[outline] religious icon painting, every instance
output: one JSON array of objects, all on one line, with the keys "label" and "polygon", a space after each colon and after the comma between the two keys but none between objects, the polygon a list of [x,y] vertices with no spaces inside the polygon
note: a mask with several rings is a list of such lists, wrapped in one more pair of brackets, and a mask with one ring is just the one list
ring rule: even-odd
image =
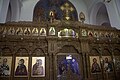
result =
[{"label": "religious icon painting", "polygon": [[99,56],[90,56],[90,72],[94,74],[94,73],[98,73],[101,72],[100,61],[100,60]]},{"label": "religious icon painting", "polygon": [[112,61],[111,56],[102,56],[103,62],[104,67],[103,65],[104,68],[104,72],[109,72],[113,71]]},{"label": "religious icon painting", "polygon": [[52,26],[49,30],[49,35],[55,35],[55,28],[53,27]]},{"label": "religious icon painting", "polygon": [[82,36],[87,36],[87,31],[84,29],[82,29]]},{"label": "religious icon painting", "polygon": [[32,57],[32,66],[31,70],[32,68],[31,72],[32,70],[31,75],[33,77],[45,77],[45,57]]},{"label": "religious icon painting", "polygon": [[0,75],[1,77],[5,77],[10,76],[11,70],[12,61],[12,57],[8,56],[6,56],[2,57],[4,56],[0,57]]},{"label": "religious icon painting", "polygon": [[45,28],[41,28],[40,31],[40,36],[46,36],[46,32]]},{"label": "religious icon painting", "polygon": [[28,76],[28,62],[29,58],[27,57],[16,57],[15,64],[15,74],[14,72],[15,77],[24,77]]},{"label": "religious icon painting", "polygon": [[37,28],[33,28],[32,33],[33,36],[38,36],[38,29]]}]

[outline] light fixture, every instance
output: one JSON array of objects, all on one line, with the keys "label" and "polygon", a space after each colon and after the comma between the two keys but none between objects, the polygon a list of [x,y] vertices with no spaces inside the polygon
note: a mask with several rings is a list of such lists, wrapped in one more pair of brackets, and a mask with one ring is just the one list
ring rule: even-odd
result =
[{"label": "light fixture", "polygon": [[72,55],[67,55],[69,56],[66,56],[67,61],[68,60],[72,59]]}]

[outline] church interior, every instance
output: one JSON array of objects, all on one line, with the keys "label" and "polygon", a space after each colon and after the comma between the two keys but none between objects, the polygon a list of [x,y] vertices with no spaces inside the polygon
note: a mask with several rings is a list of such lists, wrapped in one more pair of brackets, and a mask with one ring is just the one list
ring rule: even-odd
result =
[{"label": "church interior", "polygon": [[119,80],[120,78],[120,0],[0,0],[0,80]]}]

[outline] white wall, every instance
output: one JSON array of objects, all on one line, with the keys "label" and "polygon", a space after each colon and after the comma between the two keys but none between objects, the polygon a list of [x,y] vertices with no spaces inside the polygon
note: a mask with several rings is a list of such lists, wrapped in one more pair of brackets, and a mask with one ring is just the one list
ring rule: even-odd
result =
[{"label": "white wall", "polygon": [[84,13],[86,18],[85,23],[89,23],[88,14],[88,12],[86,4],[85,5],[84,0],[69,0],[75,7],[78,13],[78,20],[79,18],[79,13],[82,12]]},{"label": "white wall", "polygon": [[[35,6],[37,2],[38,1],[40,0],[27,0],[29,1],[25,1],[23,4],[22,9],[21,7],[21,12],[20,21],[32,21],[33,17],[33,11]],[[84,0],[69,0],[75,7],[77,9],[78,15],[78,19],[79,17],[79,13],[82,12],[85,14],[86,18],[85,23],[88,23],[89,22],[88,15],[87,8],[84,2],[82,1]]]},{"label": "white wall", "polygon": [[0,23],[5,23],[6,22],[6,18],[8,10],[8,7],[10,0],[3,0],[1,11],[0,16]]},{"label": "white wall", "polygon": [[113,0],[109,3],[104,3],[103,1],[97,0],[96,3],[95,1],[93,6],[91,3],[91,6],[88,10],[89,18],[90,20],[90,24],[95,24],[96,26],[96,17],[98,10],[102,5],[102,4],[106,4],[105,5],[107,9],[108,14],[111,26],[114,27],[118,28],[119,30],[120,28],[120,17],[117,6],[116,5],[115,0]]},{"label": "white wall", "polygon": [[107,22],[109,23],[109,20],[107,15],[102,14],[98,14],[96,18],[96,23],[97,25],[101,25],[102,23]]},{"label": "white wall", "polygon": [[1,14],[2,3],[3,5],[3,0],[0,0],[0,12]]},{"label": "white wall", "polygon": [[24,2],[23,1],[23,5],[21,9],[20,17],[19,21],[32,21],[33,17],[33,14],[34,8],[36,4],[39,0],[28,0]]},{"label": "white wall", "polygon": [[20,7],[19,0],[12,0],[10,1],[12,13],[11,17],[11,21],[18,21],[19,20],[19,16],[20,12],[18,11],[20,11]]},{"label": "white wall", "polygon": [[[88,9],[89,20],[90,22],[88,23],[96,25],[96,18],[99,8],[104,5],[103,2],[102,2],[98,0],[97,1],[92,3]],[[94,4],[94,5],[93,6],[93,4]]]},{"label": "white wall", "polygon": [[120,29],[120,18],[117,7],[115,3],[115,0],[113,0],[109,3],[107,3],[105,4],[107,8],[108,14],[110,20],[111,26],[115,27],[119,29]]},{"label": "white wall", "polygon": [[115,0],[115,5],[116,3],[117,10],[119,14],[120,17],[120,0]]}]

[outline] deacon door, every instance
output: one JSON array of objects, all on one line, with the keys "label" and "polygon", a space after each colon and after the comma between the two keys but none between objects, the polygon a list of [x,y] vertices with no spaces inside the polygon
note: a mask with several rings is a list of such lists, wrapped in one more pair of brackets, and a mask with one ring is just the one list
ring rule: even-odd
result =
[{"label": "deacon door", "polygon": [[56,55],[56,60],[55,61],[56,63],[55,70],[56,68],[55,72],[56,70],[55,80],[81,80],[83,77],[83,72],[82,59],[81,55],[80,55],[76,53],[70,53],[72,54],[64,53],[58,53],[60,54]]}]

